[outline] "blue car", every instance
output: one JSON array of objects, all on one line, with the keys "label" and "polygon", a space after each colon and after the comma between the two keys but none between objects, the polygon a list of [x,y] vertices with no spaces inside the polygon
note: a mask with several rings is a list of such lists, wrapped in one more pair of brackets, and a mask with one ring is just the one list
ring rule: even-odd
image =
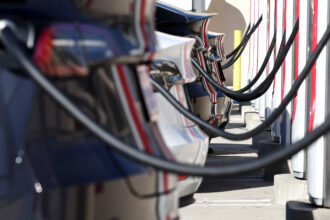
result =
[{"label": "blue car", "polygon": [[[37,86],[8,50],[1,46],[0,59],[0,153],[1,157],[0,168],[1,175],[0,188],[0,219],[40,220],[41,219],[169,219],[178,219],[177,176],[140,165],[111,150],[107,145],[96,137]],[[48,79],[91,119],[96,122],[107,131],[133,147],[157,157],[172,160],[173,156],[167,148],[156,125],[152,93],[148,78],[148,62],[156,47],[153,25],[152,0],[97,0],[93,1],[75,0],[24,0],[8,1],[0,1],[0,14],[11,28],[30,59]]]}]

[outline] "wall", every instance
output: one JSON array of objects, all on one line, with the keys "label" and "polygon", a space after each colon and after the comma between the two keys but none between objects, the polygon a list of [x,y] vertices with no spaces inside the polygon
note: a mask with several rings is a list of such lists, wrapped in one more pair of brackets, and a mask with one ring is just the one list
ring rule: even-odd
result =
[{"label": "wall", "polygon": [[[219,14],[218,16],[214,17],[210,23],[209,29],[210,31],[226,33],[226,37],[224,41],[224,46],[226,53],[232,52],[233,48],[233,40],[234,30],[237,29],[242,30],[243,34],[245,30],[249,23],[250,17],[250,1],[246,0],[213,0],[208,8],[207,12],[215,12]],[[249,46],[247,46],[242,56],[242,88],[247,82],[248,69],[249,55]],[[233,70],[233,66],[224,71],[227,80],[226,85],[228,86],[232,86]]]},{"label": "wall", "polygon": [[191,10],[192,8],[192,0],[180,0],[176,1],[172,0],[159,0],[162,2],[173,5],[180,8],[187,10]]}]

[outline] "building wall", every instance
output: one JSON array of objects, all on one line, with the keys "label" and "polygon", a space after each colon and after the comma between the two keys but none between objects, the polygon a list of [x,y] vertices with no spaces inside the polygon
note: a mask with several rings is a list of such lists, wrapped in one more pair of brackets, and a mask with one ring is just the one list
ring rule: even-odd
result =
[{"label": "building wall", "polygon": [[[224,46],[226,53],[228,53],[233,50],[234,39],[233,38],[234,34],[234,30],[238,29],[242,30],[243,34],[250,21],[250,1],[246,0],[213,0],[209,6],[206,12],[214,12],[219,14],[218,16],[214,17],[210,23],[209,29],[210,31],[227,33],[224,42]],[[249,46],[247,46],[242,56],[242,68],[241,66],[242,74],[242,86],[246,85],[247,81],[249,57]],[[224,71],[226,77],[227,83],[226,81],[227,86],[232,86],[233,74],[233,66]]]}]

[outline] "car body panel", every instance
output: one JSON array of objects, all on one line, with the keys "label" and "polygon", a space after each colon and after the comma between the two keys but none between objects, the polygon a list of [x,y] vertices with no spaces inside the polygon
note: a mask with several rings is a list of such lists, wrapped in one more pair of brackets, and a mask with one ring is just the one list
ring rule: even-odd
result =
[{"label": "car body panel", "polygon": [[226,55],[225,54],[223,45],[224,39],[226,35],[223,33],[219,33],[208,31],[208,38],[211,45],[214,49],[215,50],[214,52],[216,56],[220,58],[219,62],[220,61],[224,61],[226,59]]},{"label": "car body panel", "polygon": [[157,30],[170,34],[181,36],[185,36],[192,35],[194,30],[200,31],[201,23],[206,19],[218,15],[215,13],[198,13],[187,11],[165,3],[158,1],[156,4],[156,24]]},{"label": "car body panel", "polygon": [[[160,109],[159,114],[158,125],[166,144],[174,155],[176,160],[180,162],[203,166],[206,161],[209,144],[209,139],[199,127],[180,114],[174,107],[170,105],[166,99],[156,92],[157,102]],[[196,192],[202,180],[200,177],[187,177],[186,179],[179,181],[178,189],[180,198],[189,195],[190,195]],[[170,90],[171,94],[175,96],[181,104],[187,107],[187,101],[184,95],[183,86],[181,85],[174,85]]]},{"label": "car body panel", "polygon": [[164,60],[172,62],[176,64],[176,66],[181,74],[182,80],[186,83],[192,82],[196,80],[196,76],[193,70],[191,62],[191,51],[195,42],[195,40],[191,38],[180,37],[159,32],[156,32],[156,35],[159,47],[159,52],[158,50],[153,59],[158,60]]},{"label": "car body panel", "polygon": [[[203,166],[206,160],[209,143],[209,138],[200,130],[198,126],[189,120],[180,113],[160,94],[156,92],[155,95],[159,108],[157,124],[166,144],[171,151],[177,161],[185,163]],[[163,60],[169,62],[173,62],[177,67],[181,77],[175,82],[171,82],[169,92],[184,106],[188,109],[188,104],[186,94],[184,90],[184,84],[195,81],[196,77],[191,66],[190,55],[195,39],[179,37],[158,32],[156,34],[159,44],[159,51],[155,54],[154,59],[156,61]],[[189,195],[190,195],[196,192],[201,182],[202,178],[192,177],[187,177],[179,181],[178,189],[180,198]]]},{"label": "car body panel", "polygon": [[[9,105],[0,109],[16,115],[10,123],[0,120],[0,136],[7,137],[6,133],[11,126],[20,134],[20,138],[11,138],[18,143],[8,142],[0,147],[8,158],[1,168],[8,176],[2,181],[1,188],[2,192],[0,214],[12,219],[94,219],[99,212],[104,212],[107,219],[126,219],[128,215],[127,210],[144,219],[178,219],[177,193],[175,189],[178,176],[164,172],[159,172],[138,164],[109,149],[106,145],[92,135],[63,110],[59,104],[55,103],[39,89],[35,91],[36,86],[15,64],[8,75],[14,79],[6,78],[5,92],[1,91],[0,100]],[[95,9],[96,5],[85,8],[77,7],[77,1],[54,1],[28,0],[22,4],[8,4],[0,3],[0,14],[9,19],[14,19],[20,32],[22,26],[28,27],[26,37],[35,36],[27,52],[33,57],[35,44],[38,40],[39,34],[47,27],[65,23],[76,27],[88,27],[91,33],[99,33],[112,43],[107,46],[113,56],[106,57],[109,62],[99,63],[96,69],[94,65],[89,75],[80,78],[50,79],[72,101],[89,117],[105,129],[131,146],[144,151],[157,157],[169,159],[163,141],[154,125],[154,121],[149,116],[142,92],[144,85],[138,80],[136,66],[123,65],[114,60],[121,58],[119,62],[131,63],[149,60],[156,47],[152,17],[153,13],[153,1],[148,0],[126,1],[117,1],[126,5],[130,13],[124,10],[118,14],[112,14],[111,8],[104,21],[98,13],[92,14],[87,9]],[[98,209],[99,204],[110,200],[117,205],[112,207],[107,206],[107,210]],[[92,61],[100,61],[98,51],[89,47]],[[99,186],[103,184],[108,190],[104,190],[102,196],[96,196],[94,191],[100,191]],[[141,195],[136,195],[131,188],[131,184],[135,187]],[[6,54],[2,53],[1,66],[5,61]],[[0,78],[9,77],[0,70]],[[97,3],[110,1],[92,1]],[[16,128],[14,123],[16,119],[18,123]],[[144,213],[140,210],[151,210]],[[117,194],[114,198],[114,189]],[[20,39],[24,43],[28,41]]]}]

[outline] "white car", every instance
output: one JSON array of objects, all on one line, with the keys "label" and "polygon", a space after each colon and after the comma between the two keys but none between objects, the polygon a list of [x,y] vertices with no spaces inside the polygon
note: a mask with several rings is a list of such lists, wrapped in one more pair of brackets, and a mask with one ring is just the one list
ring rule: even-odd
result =
[{"label": "white car", "polygon": [[[157,124],[165,142],[177,161],[184,163],[202,166],[205,164],[209,145],[209,137],[196,125],[180,113],[160,94],[156,92],[155,95],[158,108],[158,119]],[[189,109],[184,84],[192,82],[197,78],[191,66],[191,51],[194,44],[195,40],[191,38],[179,37],[158,32],[156,34],[159,45],[159,51],[155,56],[154,60],[157,62],[167,63],[168,66],[172,66],[174,70],[167,73],[165,77],[166,81],[164,85],[168,87],[171,94],[183,105]],[[178,176],[179,182],[178,184],[179,196],[184,197],[192,195],[197,191],[203,178],[198,177]]]}]

